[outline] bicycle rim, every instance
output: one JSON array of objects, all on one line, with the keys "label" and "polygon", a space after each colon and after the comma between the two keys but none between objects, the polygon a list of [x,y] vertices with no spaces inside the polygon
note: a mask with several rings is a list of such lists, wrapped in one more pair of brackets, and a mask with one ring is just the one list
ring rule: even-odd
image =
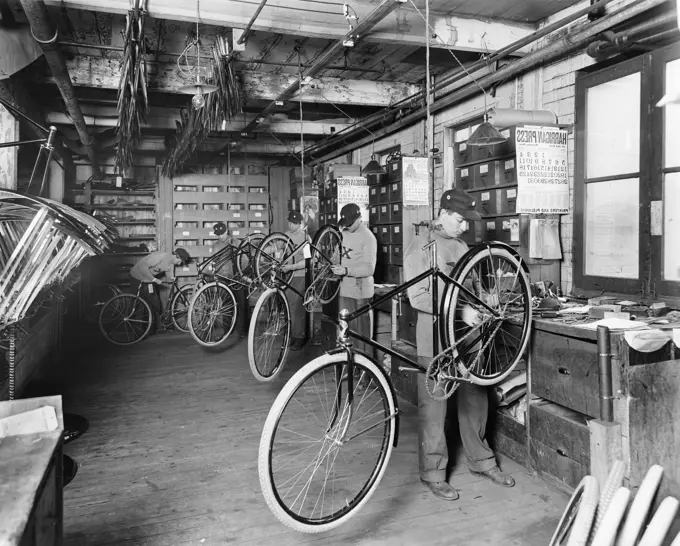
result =
[{"label": "bicycle rim", "polygon": [[[300,532],[313,533],[327,531],[345,522],[356,514],[376,490],[388,464],[396,432],[396,408],[391,387],[383,373],[375,363],[360,353],[355,353],[355,371],[353,413],[349,422],[346,374],[341,373],[347,362],[344,353],[323,355],[304,366],[286,384],[276,399],[265,422],[259,450],[258,467],[262,491],[271,510],[282,523]],[[347,435],[340,435],[347,425]]]},{"label": "bicycle rim", "polygon": [[[294,249],[292,242],[288,236],[282,233],[273,233],[265,238],[258,247],[255,259],[255,272],[258,280],[268,288],[275,288],[277,284],[288,284],[292,278],[293,272],[292,271],[284,273],[279,270],[279,266],[291,255]],[[276,271],[273,279],[272,277],[272,270]]]},{"label": "bicycle rim", "polygon": [[251,279],[255,276],[254,265],[255,255],[259,246],[266,236],[263,234],[250,234],[240,243],[234,258],[236,269],[242,278]]},{"label": "bicycle rim", "polygon": [[224,342],[233,330],[236,321],[237,313],[236,301],[234,295],[228,287],[218,282],[212,282],[201,287],[192,299],[189,310],[189,317],[188,321],[189,331],[193,338],[200,344],[207,347],[214,347]]},{"label": "bicycle rim", "polygon": [[[455,279],[456,283],[447,290],[444,315],[447,328],[447,342],[453,349],[453,356],[459,366],[469,372],[473,381],[477,384],[486,386],[496,384],[507,376],[522,358],[528,343],[531,327],[532,308],[529,281],[519,261],[509,249],[479,245],[469,256],[465,264],[461,264]],[[479,296],[483,293],[498,297],[499,304],[491,306],[498,314],[498,318],[494,316],[474,298],[466,294],[461,285]],[[481,323],[471,326],[470,313],[480,313]]]},{"label": "bicycle rim", "polygon": [[102,308],[99,319],[100,330],[106,339],[113,344],[124,346],[135,344],[145,337],[149,333],[153,321],[151,309],[148,303],[143,299],[130,294],[121,294],[110,299]]},{"label": "bicycle rim", "polygon": [[310,299],[326,304],[332,301],[338,294],[340,287],[340,279],[330,271],[332,266],[341,264],[341,256],[342,238],[340,232],[334,226],[325,226],[316,233],[312,244],[311,261],[312,281],[307,291]]},{"label": "bicycle rim", "polygon": [[172,299],[170,309],[172,324],[177,330],[185,333],[189,331],[188,318],[189,309],[194,289],[193,285],[185,285],[175,292]]},{"label": "bicycle rim", "polygon": [[258,299],[250,323],[248,337],[248,360],[253,375],[258,381],[265,382],[274,380],[282,370],[287,356],[291,327],[291,320],[289,306],[285,295],[279,289],[268,289]]}]

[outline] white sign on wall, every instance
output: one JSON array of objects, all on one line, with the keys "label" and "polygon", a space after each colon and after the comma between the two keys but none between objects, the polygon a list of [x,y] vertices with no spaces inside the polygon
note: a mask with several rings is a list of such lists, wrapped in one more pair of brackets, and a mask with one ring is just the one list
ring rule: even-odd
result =
[{"label": "white sign on wall", "polygon": [[420,157],[402,156],[402,170],[403,174],[402,178],[403,190],[402,188],[403,202],[404,206],[414,205],[417,206],[430,204],[430,196],[429,191],[430,183],[429,178],[428,157]]},{"label": "white sign on wall", "polygon": [[569,214],[568,150],[567,145],[568,131],[554,127],[525,126],[516,128],[516,154],[518,187],[517,206],[517,213],[542,214]]},{"label": "white sign on wall", "polygon": [[338,212],[338,222],[340,218],[340,212],[343,206],[350,203],[354,203],[358,205],[361,210],[362,220],[367,224],[369,220],[369,189],[366,177],[342,177],[337,179],[338,197]]}]

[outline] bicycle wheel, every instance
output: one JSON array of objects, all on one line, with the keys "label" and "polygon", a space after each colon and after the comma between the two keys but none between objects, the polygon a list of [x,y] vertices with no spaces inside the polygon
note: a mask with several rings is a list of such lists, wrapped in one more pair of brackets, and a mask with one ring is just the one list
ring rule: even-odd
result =
[{"label": "bicycle wheel", "polygon": [[[293,253],[294,249],[293,243],[288,236],[282,233],[273,233],[265,238],[258,247],[255,257],[254,266],[257,279],[268,288],[275,288],[277,284],[289,283],[293,275],[293,271],[285,272],[280,271],[279,266]],[[272,278],[272,269],[275,274]]]},{"label": "bicycle wheel", "polygon": [[[615,543],[622,520],[627,509],[631,494],[630,490],[625,487],[620,487],[614,495],[606,511],[599,528],[592,541],[592,546],[611,546]],[[569,546],[572,546],[570,542]]]},{"label": "bicycle wheel", "polygon": [[673,497],[666,497],[660,504],[655,513],[640,541],[638,546],[661,546],[668,533],[677,513],[679,507],[679,503],[677,499]]},{"label": "bicycle wheel", "polygon": [[225,341],[233,330],[237,316],[237,309],[235,297],[231,290],[225,285],[219,282],[211,282],[198,289],[191,301],[188,316],[188,323],[189,331],[196,342],[205,347],[215,347]]},{"label": "bicycle wheel", "polygon": [[583,544],[587,542],[598,502],[599,486],[597,479],[592,476],[585,476],[578,485],[574,491],[550,541],[549,546],[561,546],[567,544],[566,538],[569,534],[569,545],[572,546],[572,538],[575,544]]},{"label": "bicycle wheel", "polygon": [[242,240],[237,249],[234,260],[236,268],[240,276],[246,279],[252,279],[255,275],[254,267],[255,255],[261,243],[266,237],[264,234],[250,234]]},{"label": "bicycle wheel", "polygon": [[617,542],[617,546],[635,546],[638,542],[644,526],[648,518],[652,503],[657,492],[663,475],[664,469],[659,465],[652,465],[648,470],[633,500],[628,514],[624,523],[620,538]]},{"label": "bicycle wheel", "polygon": [[342,238],[338,229],[333,226],[326,225],[317,232],[312,243],[311,259],[312,281],[306,292],[305,300],[318,301],[323,304],[329,303],[337,296],[340,286],[340,278],[331,272],[331,266],[341,264]]},{"label": "bicycle wheel", "polygon": [[[487,386],[495,384],[507,377],[521,359],[527,346],[531,329],[532,303],[529,280],[520,262],[508,247],[480,245],[469,252],[453,273],[455,283],[447,291],[442,309],[446,324],[447,346],[453,347],[453,357],[464,372],[469,371],[472,381],[478,385]],[[480,298],[495,296],[496,303],[488,305],[493,309],[494,315],[476,299],[460,288],[461,286]]]},{"label": "bicycle wheel", "polygon": [[185,333],[189,331],[188,322],[188,313],[194,289],[194,285],[185,285],[178,289],[174,294],[170,304],[170,315],[173,325],[177,330]]},{"label": "bicycle wheel", "polygon": [[135,344],[145,337],[150,331],[153,321],[153,316],[150,306],[144,299],[131,294],[120,294],[107,301],[102,308],[99,319],[100,330],[106,339],[111,343],[122,346]]},{"label": "bicycle wheel", "polygon": [[[267,289],[257,300],[250,322],[248,336],[248,362],[254,377],[259,381],[266,382],[274,380],[282,370],[287,355],[291,329],[291,319],[289,305],[284,293],[278,289]],[[301,317],[295,318],[302,321]]]},{"label": "bicycle wheel", "polygon": [[98,322],[103,305],[113,297],[122,293],[122,291],[116,286],[112,284],[104,284],[102,285],[97,285],[91,289],[86,302],[83,306],[83,314],[86,321],[92,323]]},{"label": "bicycle wheel", "polygon": [[[319,533],[335,528],[353,517],[375,492],[389,462],[396,432],[396,405],[392,388],[382,370],[377,364],[360,353],[355,353],[355,369],[360,377],[354,382],[354,400],[350,410],[347,395],[347,374],[341,368],[347,366],[345,352],[321,355],[302,367],[286,384],[276,398],[265,422],[259,448],[258,467],[261,488],[269,508],[280,521],[295,530],[306,533]],[[356,388],[363,382],[365,390]]]}]

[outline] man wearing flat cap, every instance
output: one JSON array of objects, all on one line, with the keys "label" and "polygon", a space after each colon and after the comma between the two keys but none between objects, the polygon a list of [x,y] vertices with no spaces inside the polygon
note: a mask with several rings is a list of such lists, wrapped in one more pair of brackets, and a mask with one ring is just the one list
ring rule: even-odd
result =
[{"label": "man wearing flat cap", "polygon": [[[351,313],[369,303],[374,295],[374,281],[373,277],[377,259],[377,242],[375,237],[362,220],[360,207],[356,204],[348,203],[341,210],[338,224],[342,232],[342,264],[332,266],[333,273],[341,277],[339,297],[339,310],[345,309]],[[351,327],[360,334],[368,338],[372,338],[371,323],[370,315],[366,313],[356,318]],[[373,358],[373,351],[372,347],[358,340],[353,340],[354,347]]]},{"label": "man wearing flat cap", "polygon": [[[449,460],[445,430],[448,403],[435,400],[428,395],[425,385],[425,374],[418,375],[419,461],[420,479],[435,496],[444,500],[456,500],[459,493],[447,482],[447,468]],[[485,478],[500,486],[511,487],[515,484],[512,477],[500,471],[493,452],[485,439],[489,400],[487,390],[483,387],[462,381],[450,401],[456,400],[460,435],[471,473]],[[442,194],[438,218],[431,223],[428,239],[436,243],[437,256],[439,268],[448,275],[453,266],[468,250],[468,245],[459,238],[469,229],[469,222],[481,220],[474,197],[461,189],[451,189]],[[410,304],[419,312],[416,330],[417,352],[419,363],[425,366],[440,349],[433,347],[432,331],[433,319],[432,299],[430,288],[433,278],[428,278],[408,289]],[[430,253],[421,249],[427,241],[417,241],[419,245],[406,256],[404,268],[406,280],[410,280],[430,268]],[[440,284],[438,293],[443,295],[444,285],[439,280]]]},{"label": "man wearing flat cap", "polygon": [[[291,339],[290,350],[295,351],[302,349],[306,342],[305,333],[306,320],[303,299],[292,290],[287,290],[287,295],[291,316]],[[293,275],[291,279],[290,286],[296,289],[299,293],[304,294],[306,287],[304,247],[300,249],[293,254],[292,260],[281,267],[284,272],[292,271]],[[303,216],[299,211],[291,210],[288,216],[288,229],[285,233],[291,240],[294,248],[300,247],[305,241],[309,242],[309,237],[303,224]]]}]

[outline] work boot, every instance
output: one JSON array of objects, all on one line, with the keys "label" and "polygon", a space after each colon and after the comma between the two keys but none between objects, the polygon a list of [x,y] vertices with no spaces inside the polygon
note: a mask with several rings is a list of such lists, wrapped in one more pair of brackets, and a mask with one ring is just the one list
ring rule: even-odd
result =
[{"label": "work boot", "polygon": [[515,480],[508,474],[503,473],[497,465],[491,469],[487,471],[478,472],[476,471],[470,470],[471,474],[482,477],[488,480],[497,485],[505,487],[513,487],[515,484]]},{"label": "work boot", "polygon": [[431,482],[421,479],[421,482],[428,487],[428,488],[436,497],[446,501],[450,501],[457,500],[459,496],[458,492],[446,481]]}]

